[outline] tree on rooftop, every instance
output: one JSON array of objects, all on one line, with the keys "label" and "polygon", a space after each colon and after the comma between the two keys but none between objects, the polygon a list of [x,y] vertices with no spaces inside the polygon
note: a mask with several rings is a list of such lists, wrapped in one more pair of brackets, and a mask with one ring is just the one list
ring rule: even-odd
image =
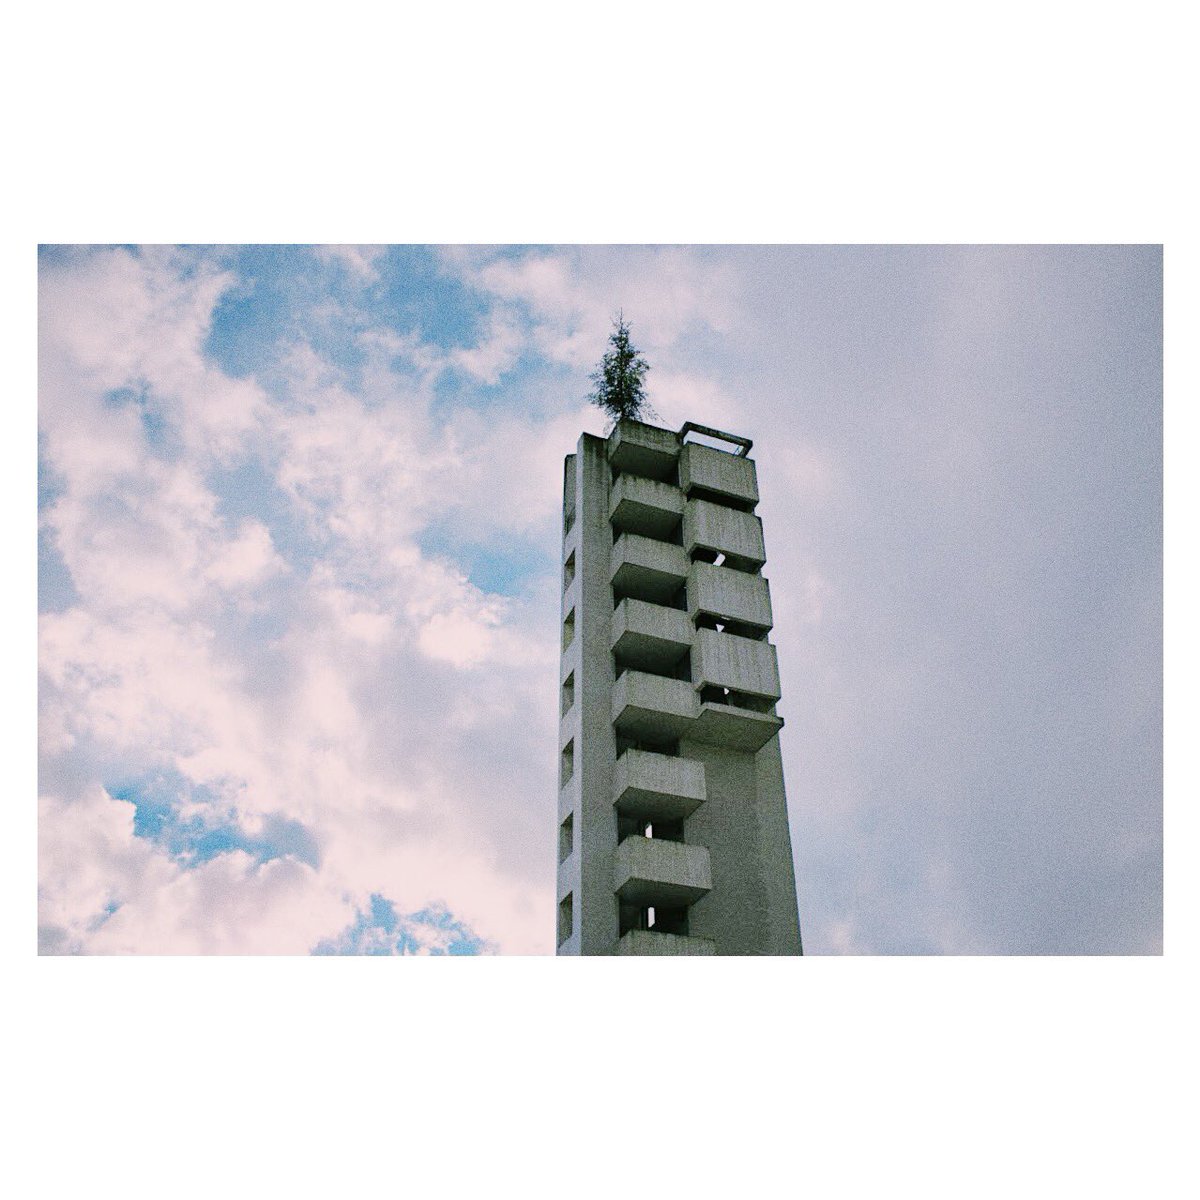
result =
[{"label": "tree on rooftop", "polygon": [[650,366],[630,341],[630,326],[624,320],[622,311],[614,323],[614,330],[609,339],[610,348],[603,356],[602,362],[590,377],[596,388],[587,398],[607,413],[615,424],[622,420],[657,419],[657,415],[647,400],[643,380]]}]

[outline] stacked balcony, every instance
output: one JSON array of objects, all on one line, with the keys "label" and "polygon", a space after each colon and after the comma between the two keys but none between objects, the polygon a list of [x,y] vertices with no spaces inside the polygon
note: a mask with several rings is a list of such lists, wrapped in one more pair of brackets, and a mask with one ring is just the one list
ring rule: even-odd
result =
[{"label": "stacked balcony", "polygon": [[702,561],[691,563],[687,585],[688,614],[697,625],[706,621],[719,622],[732,632],[744,632],[751,636],[765,636],[773,626],[773,616],[767,580],[761,576]]},{"label": "stacked balcony", "polygon": [[620,421],[607,440],[607,453],[610,466],[619,472],[653,480],[673,480],[676,474],[680,448],[676,435],[670,431],[638,422]]},{"label": "stacked balcony", "polygon": [[633,740],[659,744],[690,736],[691,727],[699,715],[699,704],[696,692],[691,682],[633,670],[625,670],[616,681],[613,691],[612,713],[614,726],[617,732]]},{"label": "stacked balcony", "polygon": [[618,758],[614,775],[614,805],[619,813],[653,822],[675,822],[687,818],[703,803],[707,795],[704,766],[698,761],[630,747]]},{"label": "stacked balcony", "polygon": [[683,547],[691,559],[704,559],[742,571],[757,572],[766,561],[761,519],[755,515],[707,500],[688,500],[682,521]]},{"label": "stacked balcony", "polygon": [[706,848],[672,840],[634,835],[625,838],[617,847],[614,863],[613,888],[621,903],[646,907],[676,908],[689,905],[703,897],[712,887],[710,857]]},{"label": "stacked balcony", "polygon": [[634,533],[622,533],[613,545],[611,561],[611,579],[616,597],[631,596],[664,604],[670,604],[686,583],[690,567],[689,558],[682,547]]},{"label": "stacked balcony", "polygon": [[612,696],[612,720],[621,750],[613,774],[613,803],[618,829],[612,884],[619,911],[618,955],[703,955],[716,953],[713,942],[688,935],[688,909],[713,887],[708,849],[684,841],[685,822],[708,799],[704,763],[678,755],[678,741],[688,740],[748,751],[759,750],[783,725],[773,711],[780,694],[776,649],[766,640],[773,623],[769,589],[761,573],[765,555],[754,463],[744,456],[693,443],[681,446],[677,435],[635,422],[621,422],[608,440],[608,458],[614,474],[608,511],[614,539],[610,564],[614,603],[611,636],[615,681]]},{"label": "stacked balcony", "polygon": [[681,523],[685,504],[683,492],[679,488],[667,483],[630,474],[618,476],[612,486],[610,502],[610,519],[614,529],[668,541]]},{"label": "stacked balcony", "polygon": [[729,507],[749,512],[758,504],[759,496],[754,462],[747,458],[695,443],[682,446],[679,461],[680,488],[691,498],[714,500]]},{"label": "stacked balcony", "polygon": [[618,603],[612,618],[612,649],[619,667],[630,666],[665,675],[672,674],[691,649],[693,626],[685,612],[634,598],[625,598]]}]

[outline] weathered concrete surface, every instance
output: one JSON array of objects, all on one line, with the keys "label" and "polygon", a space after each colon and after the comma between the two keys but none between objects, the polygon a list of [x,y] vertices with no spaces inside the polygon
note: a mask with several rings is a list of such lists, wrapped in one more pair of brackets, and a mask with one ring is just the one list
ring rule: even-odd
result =
[{"label": "weathered concrete surface", "polygon": [[633,475],[627,474],[619,477],[613,484],[610,502],[610,520],[616,529],[666,541],[681,522],[685,502],[682,490],[670,484]]},{"label": "weathered concrete surface", "polygon": [[734,557],[745,563],[761,566],[766,560],[761,520],[756,515],[728,508],[709,501],[693,500],[687,503],[683,518],[683,545],[689,555],[698,548]]},{"label": "weathered concrete surface", "polygon": [[776,648],[769,643],[706,629],[697,629],[695,633],[692,656],[693,679],[697,686],[713,685],[776,701],[781,696]]},{"label": "weathered concrete surface", "polygon": [[669,906],[693,903],[711,889],[712,881],[709,851],[704,846],[662,839],[631,835],[618,844],[614,865],[613,889],[624,901],[652,906],[657,905]]},{"label": "weathered concrete surface", "polygon": [[769,630],[774,624],[767,580],[761,576],[703,562],[696,562],[691,565],[687,586],[688,611],[693,617],[700,612],[716,618],[739,621]]},{"label": "weathered concrete surface", "polygon": [[621,472],[627,472],[647,478],[663,480],[675,477],[680,447],[678,439],[674,432],[638,422],[622,421],[610,434],[607,444],[607,458],[611,467]]},{"label": "weathered concrete surface", "polygon": [[736,502],[754,505],[759,501],[755,464],[751,459],[694,443],[681,447],[679,465],[680,487],[687,494],[697,488],[724,496]]},{"label": "weathered concrete surface", "polygon": [[694,628],[685,612],[628,597],[619,603],[612,616],[612,647],[619,663],[641,670],[664,671],[679,663],[690,650]]},{"label": "weathered concrete surface", "polygon": [[684,736],[699,713],[699,702],[692,683],[627,669],[617,680],[612,690],[611,720],[621,732],[642,740],[661,741]]},{"label": "weathered concrete surface", "polygon": [[657,956],[663,955],[676,956],[711,956],[717,954],[715,942],[709,939],[659,932],[652,930],[630,930],[619,939],[616,955]]},{"label": "weathered concrete surface", "polygon": [[620,534],[615,543],[611,543],[611,575],[612,585],[618,595],[635,595],[643,599],[664,603],[669,602],[686,582],[691,564],[683,547],[631,533]]},{"label": "weathered concrete surface", "polygon": [[617,761],[614,777],[614,803],[618,811],[652,820],[678,820],[689,816],[704,800],[706,795],[703,763],[683,758],[632,748],[625,751]]}]

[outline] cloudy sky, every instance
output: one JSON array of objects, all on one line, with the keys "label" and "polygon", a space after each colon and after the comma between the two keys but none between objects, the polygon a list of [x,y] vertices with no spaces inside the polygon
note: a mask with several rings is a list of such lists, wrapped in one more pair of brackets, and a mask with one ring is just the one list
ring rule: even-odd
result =
[{"label": "cloudy sky", "polygon": [[604,421],[583,399],[616,310],[623,309],[650,364],[649,393],[666,426],[699,420],[755,439],[783,689],[783,750],[805,950],[811,954],[1160,953],[1162,940],[1161,609],[1161,255],[1156,248],[50,248],[39,254],[39,943],[43,953],[552,953],[559,529],[561,457]]}]

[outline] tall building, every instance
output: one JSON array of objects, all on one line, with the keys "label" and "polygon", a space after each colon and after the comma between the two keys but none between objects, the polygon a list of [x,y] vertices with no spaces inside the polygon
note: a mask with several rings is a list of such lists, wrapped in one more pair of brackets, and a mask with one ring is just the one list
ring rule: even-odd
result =
[{"label": "tall building", "polygon": [[607,439],[585,434],[565,461],[558,827],[558,954],[800,954],[801,945],[779,739],[783,720],[774,713],[780,692],[776,652],[768,640],[772,620],[756,475],[750,440],[688,423],[678,432],[623,420]]}]

